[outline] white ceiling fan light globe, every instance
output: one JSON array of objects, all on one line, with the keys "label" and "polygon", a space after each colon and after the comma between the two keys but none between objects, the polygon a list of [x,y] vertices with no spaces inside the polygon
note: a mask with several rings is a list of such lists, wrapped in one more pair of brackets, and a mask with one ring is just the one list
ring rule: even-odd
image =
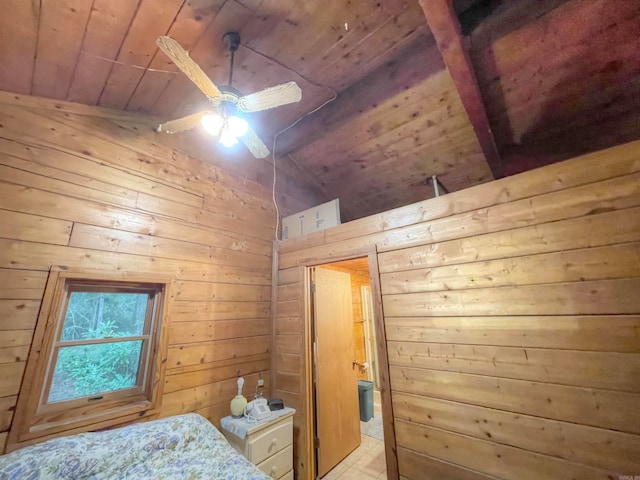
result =
[{"label": "white ceiling fan light globe", "polygon": [[228,120],[228,127],[231,134],[237,138],[244,136],[247,132],[249,127],[248,122],[244,118],[234,115],[232,115]]},{"label": "white ceiling fan light globe", "polygon": [[238,140],[228,128],[224,128],[226,129],[223,129],[220,135],[219,142],[226,147],[231,147],[237,144]]},{"label": "white ceiling fan light globe", "polygon": [[220,135],[221,130],[223,126],[224,122],[223,118],[217,114],[207,114],[202,116],[201,123],[206,132],[214,136]]}]

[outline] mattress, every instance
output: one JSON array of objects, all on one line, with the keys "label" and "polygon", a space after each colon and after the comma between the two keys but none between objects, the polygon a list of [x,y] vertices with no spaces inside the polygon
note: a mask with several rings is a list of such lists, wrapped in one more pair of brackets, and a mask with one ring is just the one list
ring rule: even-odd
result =
[{"label": "mattress", "polygon": [[0,480],[70,479],[185,479],[266,480],[270,478],[233,449],[221,433],[205,418],[196,414],[187,414],[100,432],[79,434],[55,439],[21,449],[0,457]]}]

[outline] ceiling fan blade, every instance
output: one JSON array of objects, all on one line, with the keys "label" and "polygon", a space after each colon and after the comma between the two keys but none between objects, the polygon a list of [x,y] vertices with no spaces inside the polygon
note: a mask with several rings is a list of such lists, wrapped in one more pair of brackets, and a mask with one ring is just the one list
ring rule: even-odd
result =
[{"label": "ceiling fan blade", "polygon": [[187,51],[183,49],[179,43],[170,37],[166,36],[160,36],[156,42],[158,46],[173,62],[206,96],[214,99],[221,96],[221,92],[201,68],[189,55]]},{"label": "ceiling fan blade", "polygon": [[253,129],[249,128],[248,132],[244,135],[241,139],[250,151],[255,158],[265,158],[269,156],[270,152],[266,146],[262,141],[257,135]]},{"label": "ceiling fan blade", "polygon": [[203,111],[194,114],[160,124],[156,130],[159,132],[165,132],[171,134],[193,129],[201,124],[202,117],[209,112]]},{"label": "ceiling fan blade", "polygon": [[267,88],[263,90],[243,97],[238,100],[237,108],[245,112],[252,112],[264,110],[300,101],[302,97],[302,92],[300,88],[294,81]]}]

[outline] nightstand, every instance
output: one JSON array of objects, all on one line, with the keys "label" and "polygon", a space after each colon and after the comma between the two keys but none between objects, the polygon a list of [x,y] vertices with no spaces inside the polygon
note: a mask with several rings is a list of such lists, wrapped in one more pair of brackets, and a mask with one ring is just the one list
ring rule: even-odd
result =
[{"label": "nightstand", "polygon": [[230,417],[226,417],[221,420],[222,432],[232,446],[242,455],[273,479],[293,480],[293,415],[296,411],[290,407],[285,409],[272,412],[274,417],[255,423],[250,423],[245,419],[234,419]]}]

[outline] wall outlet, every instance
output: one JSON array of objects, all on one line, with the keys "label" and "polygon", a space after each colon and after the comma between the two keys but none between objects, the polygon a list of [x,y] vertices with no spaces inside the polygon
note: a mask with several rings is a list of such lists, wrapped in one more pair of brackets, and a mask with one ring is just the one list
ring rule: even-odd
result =
[{"label": "wall outlet", "polygon": [[257,386],[259,387],[263,387],[264,385],[264,379],[258,379]]}]

